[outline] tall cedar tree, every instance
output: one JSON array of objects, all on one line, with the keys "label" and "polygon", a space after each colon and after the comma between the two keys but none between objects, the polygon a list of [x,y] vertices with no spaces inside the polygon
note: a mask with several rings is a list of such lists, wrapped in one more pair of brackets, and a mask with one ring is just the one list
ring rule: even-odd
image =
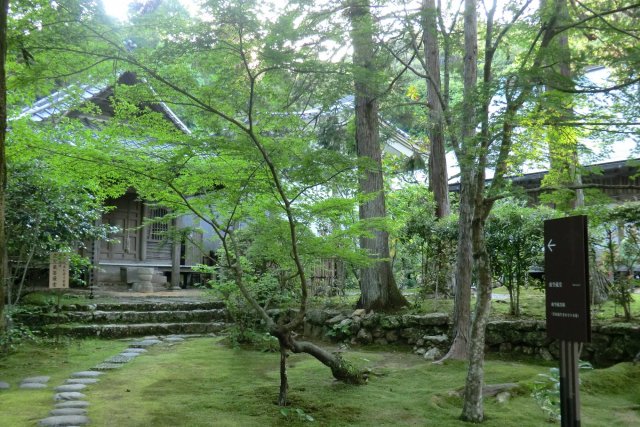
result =
[{"label": "tall cedar tree", "polygon": [[9,0],[0,0],[0,335],[4,333],[5,327],[4,313],[5,295],[5,290],[8,267],[6,238],[5,229],[5,193],[7,181],[7,174],[5,148],[7,126],[6,79],[6,72],[5,68],[7,49],[7,20]]},{"label": "tall cedar tree", "polygon": [[[374,219],[382,219],[386,217],[384,186],[379,136],[378,103],[376,85],[378,70],[376,65],[374,49],[374,26],[368,0],[350,0],[348,12],[351,25],[351,36],[353,48],[354,81],[355,91],[356,143],[358,158],[363,161],[359,182],[359,192],[364,199],[359,204],[359,215],[362,222]],[[361,248],[366,250],[375,263],[361,269],[361,297],[358,305],[368,310],[393,310],[407,305],[407,301],[397,288],[392,271],[388,238],[388,231],[379,229],[370,229],[372,237],[360,237]]]},{"label": "tall cedar tree", "polygon": [[430,190],[433,192],[436,203],[436,218],[442,218],[448,216],[450,212],[450,207],[445,144],[444,101],[441,84],[440,67],[440,60],[437,25],[437,12],[435,0],[423,0],[422,9],[423,17],[422,22],[424,51],[427,80],[427,92],[429,111],[429,162],[428,166]]}]

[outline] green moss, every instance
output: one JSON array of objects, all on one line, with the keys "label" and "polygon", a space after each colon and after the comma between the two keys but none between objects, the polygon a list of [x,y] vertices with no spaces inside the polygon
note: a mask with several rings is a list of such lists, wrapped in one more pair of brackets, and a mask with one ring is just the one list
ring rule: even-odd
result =
[{"label": "green moss", "polygon": [[[86,370],[107,358],[116,354],[126,347],[126,343],[119,341],[91,340],[68,340],[63,343],[29,344],[21,345],[18,350],[7,357],[0,358],[0,380],[8,382],[11,386],[10,390],[0,391],[0,406],[2,410],[0,425],[14,427],[35,425],[37,420],[46,417],[53,406],[53,388],[61,384],[72,373],[79,370]],[[50,375],[49,388],[42,390],[23,390],[18,388],[20,381],[28,376]]]},{"label": "green moss", "polygon": [[[88,388],[89,414],[94,426],[160,427],[167,426],[270,426],[293,425],[350,426],[386,426],[409,425],[432,426],[466,426],[459,419],[462,399],[455,392],[463,387],[466,375],[466,363],[455,361],[439,365],[430,363],[415,355],[398,351],[349,351],[343,356],[356,368],[370,367],[373,373],[364,387],[336,382],[326,367],[307,355],[292,354],[288,360],[291,407],[315,418],[315,423],[306,422],[300,417],[284,417],[276,403],[279,380],[279,355],[241,349],[232,349],[222,345],[218,339],[203,338],[190,340],[170,348],[155,347],[119,370],[101,376],[101,382]],[[583,373],[582,408],[583,426],[637,425],[640,378],[640,367],[622,363],[608,369]],[[32,347],[1,361],[2,379],[14,382],[27,375],[52,374],[51,386],[58,385],[70,372],[86,369],[121,350],[127,344],[120,341],[90,341],[74,342],[68,346],[55,349]],[[523,360],[490,360],[485,363],[486,382],[490,384],[514,382],[520,385],[508,402],[500,405],[491,397],[485,403],[486,426],[546,426],[545,416],[527,391],[540,373],[547,373],[550,367]],[[0,393],[3,422],[14,427],[31,426],[52,408],[52,390],[30,392],[14,389]]]}]

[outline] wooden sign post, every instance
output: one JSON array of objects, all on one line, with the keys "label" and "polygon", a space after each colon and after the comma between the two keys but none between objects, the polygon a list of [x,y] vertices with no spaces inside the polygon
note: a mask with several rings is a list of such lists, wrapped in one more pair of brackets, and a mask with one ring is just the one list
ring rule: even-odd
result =
[{"label": "wooden sign post", "polygon": [[51,253],[50,256],[49,279],[49,288],[54,289],[65,289],[69,287],[69,253]]},{"label": "wooden sign post", "polygon": [[588,237],[586,216],[575,216],[545,221],[544,226],[545,258],[546,317],[547,337],[560,340],[560,381],[561,403],[561,426],[566,427],[580,427],[578,359],[580,351],[580,343],[591,341],[591,328],[588,265]]}]

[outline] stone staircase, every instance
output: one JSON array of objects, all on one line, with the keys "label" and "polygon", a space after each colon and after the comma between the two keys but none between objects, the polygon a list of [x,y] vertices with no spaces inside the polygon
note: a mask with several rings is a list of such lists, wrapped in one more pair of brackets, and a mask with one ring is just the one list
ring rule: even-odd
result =
[{"label": "stone staircase", "polygon": [[27,318],[19,319],[33,328],[39,329],[47,335],[60,335],[76,337],[94,337],[115,338],[134,337],[152,335],[219,333],[227,327],[227,314],[223,302],[137,301],[138,302],[103,303],[65,306],[43,313],[31,313]]}]

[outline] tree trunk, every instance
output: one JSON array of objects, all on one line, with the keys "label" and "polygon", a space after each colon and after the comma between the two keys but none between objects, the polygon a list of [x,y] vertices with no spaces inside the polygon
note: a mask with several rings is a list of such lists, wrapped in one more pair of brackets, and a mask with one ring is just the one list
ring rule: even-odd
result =
[{"label": "tree trunk", "polygon": [[0,0],[0,336],[5,332],[5,316],[4,312],[5,300],[5,289],[7,284],[8,270],[8,260],[7,245],[5,227],[5,194],[7,183],[7,169],[5,149],[7,122],[7,112],[6,95],[7,91],[6,82],[6,72],[5,67],[7,51],[7,19],[9,0]]},{"label": "tree trunk", "polygon": [[[351,34],[353,45],[354,81],[355,91],[356,144],[358,158],[361,162],[361,171],[359,181],[359,191],[362,198],[359,207],[359,216],[361,221],[386,218],[382,165],[382,156],[379,138],[378,105],[375,81],[378,75],[374,56],[373,33],[373,24],[368,1],[352,0],[349,6],[349,18],[351,22]],[[367,252],[373,261],[372,265],[361,269],[361,297],[358,305],[366,309],[391,310],[407,305],[407,301],[397,288],[392,272],[387,231],[372,227],[370,231],[373,237],[360,237],[360,247]]]},{"label": "tree trunk", "polygon": [[281,343],[280,348],[280,385],[278,401],[279,406],[288,406],[288,401],[287,397],[288,393],[288,382],[286,362],[288,355],[287,350]]},{"label": "tree trunk", "polygon": [[270,334],[274,336],[278,339],[281,346],[294,353],[305,353],[311,355],[326,366],[330,368],[335,379],[339,380],[346,383],[360,385],[366,383],[367,378],[364,373],[356,369],[340,357],[338,353],[331,353],[310,342],[304,341],[298,341],[292,336],[292,332],[286,327],[272,325],[274,326],[270,330]]},{"label": "tree trunk", "polygon": [[513,287],[513,282],[511,282],[509,286],[507,288],[509,293],[510,305],[510,314],[515,316],[516,312],[515,290]]},{"label": "tree trunk", "polygon": [[[337,355],[328,352],[312,343],[303,341],[296,341],[291,332],[303,321],[306,310],[306,276],[299,274],[303,291],[303,301],[297,314],[294,319],[285,324],[276,324],[273,319],[258,302],[249,291],[244,280],[244,273],[241,263],[237,261],[241,258],[237,242],[231,229],[225,229],[223,234],[219,232],[228,267],[233,274],[235,283],[243,296],[264,322],[269,333],[279,340],[281,355],[281,380],[280,397],[283,397],[283,383],[288,390],[288,382],[286,376],[286,364],[283,368],[282,363],[287,363],[283,359],[288,351],[295,353],[305,353],[312,356],[331,369],[333,376],[338,380],[352,384],[364,384],[367,378],[364,373],[352,367]],[[218,231],[221,231],[213,220],[208,223]],[[291,244],[296,245],[297,239]]]},{"label": "tree trunk", "polygon": [[451,359],[463,360],[467,358],[469,331],[470,326],[472,267],[473,269],[472,242],[472,236],[471,231],[473,215],[473,179],[469,172],[464,172],[461,178],[461,185],[458,230],[458,241],[456,257],[456,269],[455,276],[453,329],[454,337],[451,347],[442,360]]},{"label": "tree trunk", "polygon": [[473,248],[476,270],[478,278],[478,286],[476,306],[472,324],[469,351],[469,363],[467,377],[465,384],[465,390],[463,408],[461,419],[472,422],[482,422],[483,418],[484,349],[485,343],[485,329],[489,316],[491,304],[491,273],[489,263],[489,258],[486,248],[486,242],[484,236],[485,217],[482,206],[476,206],[476,215],[473,222]]},{"label": "tree trunk", "polygon": [[456,262],[456,272],[454,318],[455,336],[450,349],[444,359],[450,358],[465,359],[468,354],[468,337],[470,321],[470,291],[472,276],[473,261],[472,252],[472,223],[474,216],[476,192],[478,185],[475,181],[476,157],[477,152],[475,139],[477,119],[475,104],[476,98],[477,74],[477,29],[476,0],[465,0],[464,23],[464,44],[465,52],[464,59],[463,80],[464,86],[463,90],[462,133],[462,148],[456,153],[461,172],[460,206],[458,230],[458,244]]},{"label": "tree trunk", "polygon": [[430,141],[429,164],[429,185],[436,202],[436,218],[448,217],[450,210],[447,169],[445,147],[445,133],[443,113],[444,108],[441,88],[439,47],[437,35],[436,9],[435,0],[423,0],[423,18],[422,23],[425,61],[427,69],[427,99],[429,107],[429,137]]}]

